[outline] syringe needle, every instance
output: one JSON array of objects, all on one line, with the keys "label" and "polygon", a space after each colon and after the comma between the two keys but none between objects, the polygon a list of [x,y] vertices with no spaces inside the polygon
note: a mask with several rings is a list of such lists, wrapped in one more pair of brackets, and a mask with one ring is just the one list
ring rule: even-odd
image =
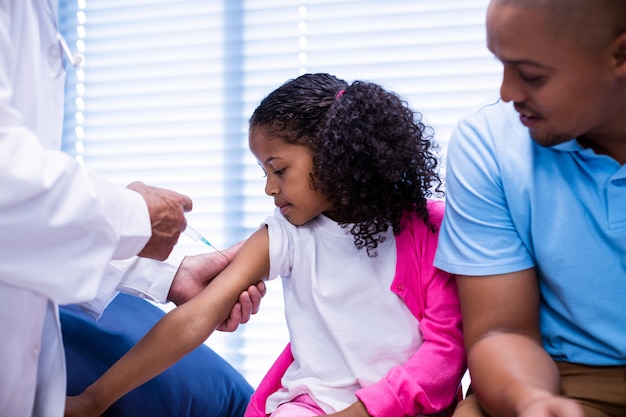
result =
[{"label": "syringe needle", "polygon": [[200,240],[212,248],[226,259],[228,259],[226,255],[221,251],[209,242],[206,238],[202,237],[201,236]]},{"label": "syringe needle", "polygon": [[221,251],[214,246],[204,237],[195,229],[188,224],[187,225],[184,231],[194,242],[200,241],[204,243],[212,248],[222,256],[226,259],[228,259],[226,255]]}]

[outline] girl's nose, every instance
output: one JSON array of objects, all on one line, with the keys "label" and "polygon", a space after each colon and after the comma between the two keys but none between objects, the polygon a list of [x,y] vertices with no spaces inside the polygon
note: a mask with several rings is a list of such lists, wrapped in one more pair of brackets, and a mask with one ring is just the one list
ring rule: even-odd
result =
[{"label": "girl's nose", "polygon": [[268,196],[273,196],[277,195],[279,190],[277,184],[276,186],[276,182],[271,179],[270,175],[268,175],[266,179],[265,192]]}]

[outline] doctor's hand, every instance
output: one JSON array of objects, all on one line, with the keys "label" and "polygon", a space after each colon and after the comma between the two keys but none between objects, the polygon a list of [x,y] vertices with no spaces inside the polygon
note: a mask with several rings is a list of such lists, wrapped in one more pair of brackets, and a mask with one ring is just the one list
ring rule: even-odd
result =
[{"label": "doctor's hand", "polygon": [[[167,298],[177,305],[181,305],[202,291],[206,285],[216,277],[232,260],[243,243],[243,241],[223,251],[226,258],[216,252],[205,253],[184,258],[174,278]],[[233,306],[229,318],[217,328],[221,331],[234,332],[240,324],[248,322],[252,314],[256,314],[260,308],[261,298],[266,294],[266,288],[264,282],[260,282],[255,285],[250,286],[247,290],[242,292],[237,303]]]},{"label": "doctor's hand", "polygon": [[167,189],[149,186],[141,182],[133,182],[126,187],[129,189],[138,192],[144,199],[147,205],[150,217],[152,232],[150,239],[145,246],[138,254],[138,256],[164,261],[170,254],[180,235],[184,230],[186,226],[186,222],[184,213],[192,209],[192,200],[186,196]]}]

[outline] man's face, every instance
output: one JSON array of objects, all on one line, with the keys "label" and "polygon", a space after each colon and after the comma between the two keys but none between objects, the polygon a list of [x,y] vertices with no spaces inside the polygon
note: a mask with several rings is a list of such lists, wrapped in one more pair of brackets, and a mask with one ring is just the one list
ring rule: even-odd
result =
[{"label": "man's face", "polygon": [[557,33],[543,8],[535,7],[520,8],[491,2],[487,17],[487,36],[488,48],[504,64],[501,93],[503,100],[513,102],[520,115],[520,120],[528,129],[533,139],[542,146],[552,146],[583,135],[602,136],[611,118],[609,110],[610,103],[615,101],[616,82],[611,69],[609,51],[594,50],[582,45],[579,38],[564,31]]}]

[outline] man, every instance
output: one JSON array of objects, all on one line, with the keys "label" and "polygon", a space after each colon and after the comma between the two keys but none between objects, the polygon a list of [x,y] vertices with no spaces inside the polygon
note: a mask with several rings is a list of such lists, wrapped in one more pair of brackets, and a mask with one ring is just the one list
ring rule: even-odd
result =
[{"label": "man", "polygon": [[[89,306],[97,316],[119,288],[165,302],[167,296],[178,304],[190,298],[228,262],[212,263],[211,254],[187,258],[173,265],[154,261],[166,259],[186,226],[184,213],[192,208],[190,197],[137,182],[123,188],[109,183],[58,150],[61,140],[65,75],[57,28],[57,2],[53,0],[30,1],[2,0],[0,6],[0,331],[2,338],[0,350],[0,416],[62,416],[65,399],[65,369],[58,311],[58,304],[82,302],[96,298]],[[261,284],[240,297],[243,303],[235,307],[226,328],[233,329],[256,309],[264,289]],[[145,258],[130,258],[138,254]]]},{"label": "man", "polygon": [[475,401],[491,416],[626,416],[626,119],[626,3],[622,0],[492,0],[487,11],[487,47],[504,64],[500,102],[487,106],[460,122],[449,143],[447,170],[447,207],[435,263],[441,269],[457,274],[472,387],[476,395],[460,404],[455,416],[481,415]]}]

